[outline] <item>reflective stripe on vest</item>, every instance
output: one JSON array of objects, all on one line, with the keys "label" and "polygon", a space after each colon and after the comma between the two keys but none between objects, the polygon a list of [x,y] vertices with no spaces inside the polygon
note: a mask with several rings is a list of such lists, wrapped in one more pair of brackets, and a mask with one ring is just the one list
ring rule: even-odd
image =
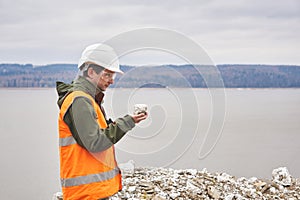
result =
[{"label": "reflective stripe on vest", "polygon": [[60,138],[59,139],[59,145],[60,147],[67,146],[74,144],[76,144],[77,143],[73,136],[68,136],[70,137]]},{"label": "reflective stripe on vest", "polygon": [[63,187],[79,186],[80,185],[92,183],[101,181],[105,181],[110,179],[114,177],[120,173],[118,167],[117,167],[113,169],[113,170],[96,174],[91,174],[89,175],[72,178],[61,179],[61,183]]}]

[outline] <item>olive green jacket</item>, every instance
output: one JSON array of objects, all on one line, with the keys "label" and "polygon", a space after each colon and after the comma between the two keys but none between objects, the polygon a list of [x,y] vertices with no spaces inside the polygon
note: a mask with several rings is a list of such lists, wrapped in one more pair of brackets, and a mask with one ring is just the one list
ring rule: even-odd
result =
[{"label": "olive green jacket", "polygon": [[[118,142],[125,134],[135,126],[134,120],[131,116],[127,115],[125,117],[116,119],[114,122],[108,124],[108,127],[104,129],[100,128],[96,120],[95,111],[90,101],[86,98],[82,97],[79,97],[75,99],[65,115],[63,119],[70,129],[71,132],[77,143],[84,148],[91,152],[97,152],[105,150],[110,147],[114,144]],[[67,95],[74,91],[82,91],[94,97],[96,101],[100,107],[105,117],[105,113],[102,107],[101,103],[104,95],[101,90],[85,78],[80,76],[79,78],[70,84],[66,84],[62,82],[57,82],[56,86],[57,92],[59,97],[57,102],[59,107],[60,108],[64,100]]]}]

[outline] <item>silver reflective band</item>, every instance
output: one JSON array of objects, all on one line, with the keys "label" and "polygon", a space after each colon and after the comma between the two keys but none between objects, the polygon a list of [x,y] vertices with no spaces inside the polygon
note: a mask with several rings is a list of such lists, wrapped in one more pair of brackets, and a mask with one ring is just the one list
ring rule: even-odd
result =
[{"label": "silver reflective band", "polygon": [[80,185],[92,183],[105,181],[113,178],[117,175],[119,174],[119,168],[117,167],[113,169],[113,170],[96,174],[87,175],[85,176],[81,176],[73,178],[61,179],[61,183],[63,187],[79,186]]},{"label": "silver reflective band", "polygon": [[60,147],[71,145],[76,143],[76,140],[72,137],[74,136],[68,136],[70,137],[63,138],[59,138],[59,146],[62,146]]}]

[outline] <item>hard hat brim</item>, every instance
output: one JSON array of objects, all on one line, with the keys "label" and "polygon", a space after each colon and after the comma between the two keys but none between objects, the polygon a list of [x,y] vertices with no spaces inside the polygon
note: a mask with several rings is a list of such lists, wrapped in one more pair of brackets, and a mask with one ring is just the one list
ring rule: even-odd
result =
[{"label": "hard hat brim", "polygon": [[91,62],[113,72],[124,74],[124,72],[120,70],[120,67],[118,57],[113,48],[105,44],[98,43],[89,46],[84,50],[79,61],[78,66],[79,69],[85,63]]}]

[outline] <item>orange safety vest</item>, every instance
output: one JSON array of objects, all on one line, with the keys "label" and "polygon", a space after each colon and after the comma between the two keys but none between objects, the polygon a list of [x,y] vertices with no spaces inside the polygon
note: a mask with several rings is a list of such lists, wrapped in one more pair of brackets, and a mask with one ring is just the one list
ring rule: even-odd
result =
[{"label": "orange safety vest", "polygon": [[78,145],[78,144],[73,137],[68,125],[64,121],[64,116],[69,108],[72,104],[75,98],[82,97],[89,99],[93,106],[97,116],[97,122],[100,128],[106,128],[107,126],[106,121],[101,111],[99,106],[91,96],[81,91],[74,91],[66,97],[61,107],[59,117],[59,135],[60,157],[60,174],[62,187],[63,197],[64,200],[94,200],[111,196],[122,189],[121,180],[121,175],[115,159],[114,145],[103,151],[96,153],[92,153]]}]

